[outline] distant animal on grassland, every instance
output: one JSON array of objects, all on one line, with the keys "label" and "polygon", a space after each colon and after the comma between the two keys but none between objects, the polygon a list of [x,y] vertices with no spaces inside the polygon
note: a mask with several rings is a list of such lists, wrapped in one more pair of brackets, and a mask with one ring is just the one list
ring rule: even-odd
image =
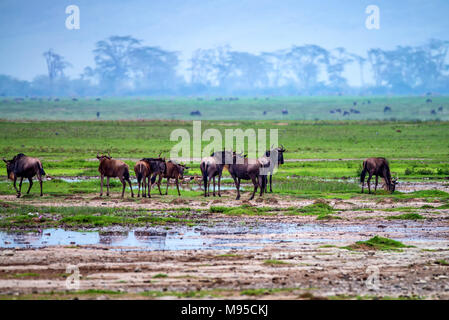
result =
[{"label": "distant animal on grassland", "polygon": [[432,103],[432,99],[428,98],[426,101],[426,103]]},{"label": "distant animal on grassland", "polygon": [[195,111],[191,111],[190,114],[192,116],[201,116],[201,112],[198,110],[193,110]]},{"label": "distant animal on grassland", "polygon": [[392,111],[391,107],[387,106],[385,106],[384,109],[383,113],[384,111],[384,113],[391,112]]},{"label": "distant animal on grassland", "polygon": [[111,159],[113,158],[109,154],[109,152],[107,156],[103,155],[100,156],[97,152],[97,158],[100,162],[98,170],[100,173],[101,183],[101,187],[100,196],[104,195],[103,194],[103,189],[104,177],[108,178],[107,179],[107,196],[109,196],[109,179],[112,177],[118,177],[121,182],[123,186],[122,193],[121,197],[123,198],[127,181],[129,185],[131,192],[131,196],[134,197],[134,196],[130,179],[129,166],[124,162],[120,160]]},{"label": "distant animal on grassland", "polygon": [[442,112],[443,111],[443,107],[441,105],[438,109],[439,112]]},{"label": "distant animal on grassland", "polygon": [[384,158],[370,158],[366,159],[363,163],[360,181],[362,184],[362,193],[364,193],[364,183],[366,174],[370,175],[369,176],[367,182],[369,193],[371,193],[370,184],[371,179],[373,175],[376,176],[375,192],[377,191],[378,177],[380,177],[384,179],[388,191],[394,193],[398,178],[392,180],[388,161]]},{"label": "distant animal on grassland", "polygon": [[345,110],[343,114],[343,116],[348,116],[351,114],[349,112]]},{"label": "distant animal on grassland", "polygon": [[430,112],[432,115],[436,115],[438,113],[434,110],[434,109],[430,111],[432,112]]},{"label": "distant animal on grassland", "polygon": [[282,112],[282,114],[286,115],[287,113],[288,115],[288,110],[287,109],[283,109]]},{"label": "distant animal on grassland", "polygon": [[[6,164],[7,174],[8,178],[13,181],[15,190],[16,190],[18,199],[21,195],[21,190],[23,178],[27,178],[29,181],[29,187],[27,193],[28,195],[33,184],[32,178],[36,175],[40,185],[40,196],[44,195],[43,194],[42,187],[42,178],[45,174],[42,164],[40,160],[36,158],[29,157],[22,153],[19,153],[10,160],[2,159]],[[17,189],[16,184],[17,178],[20,178],[19,189]]]},{"label": "distant animal on grassland", "polygon": [[339,108],[335,109],[336,112],[340,113],[343,111]]}]

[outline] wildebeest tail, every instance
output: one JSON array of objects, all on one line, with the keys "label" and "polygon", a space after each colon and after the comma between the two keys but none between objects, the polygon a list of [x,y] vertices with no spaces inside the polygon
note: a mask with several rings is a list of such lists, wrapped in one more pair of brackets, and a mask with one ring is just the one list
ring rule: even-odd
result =
[{"label": "wildebeest tail", "polygon": [[206,163],[205,166],[203,173],[203,180],[205,191],[206,193],[207,189],[207,185],[208,175],[208,171],[209,163]]},{"label": "wildebeest tail", "polygon": [[123,175],[123,176],[125,180],[129,180],[130,176],[128,167],[127,169],[126,167]]},{"label": "wildebeest tail", "polygon": [[39,169],[41,176],[45,176],[46,174],[43,168],[42,164],[39,164]]}]

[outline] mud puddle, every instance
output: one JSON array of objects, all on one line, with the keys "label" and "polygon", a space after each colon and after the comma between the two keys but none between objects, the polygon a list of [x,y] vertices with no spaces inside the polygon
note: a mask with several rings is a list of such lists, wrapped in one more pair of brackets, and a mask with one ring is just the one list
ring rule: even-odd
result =
[{"label": "mud puddle", "polygon": [[37,248],[60,245],[104,245],[116,248],[124,248],[149,251],[162,250],[193,250],[226,249],[240,250],[261,248],[265,245],[272,243],[303,243],[312,242],[317,243],[358,241],[376,235],[380,235],[400,240],[406,242],[417,242],[424,241],[429,242],[447,240],[449,233],[449,227],[426,224],[418,222],[406,222],[391,223],[387,225],[371,224],[344,224],[336,225],[324,223],[256,223],[243,225],[243,222],[231,223],[226,222],[212,226],[180,227],[175,227],[169,230],[162,228],[145,228],[128,229],[121,227],[106,228],[96,231],[75,231],[51,228],[42,230],[38,232],[14,231],[0,231],[0,248]]}]

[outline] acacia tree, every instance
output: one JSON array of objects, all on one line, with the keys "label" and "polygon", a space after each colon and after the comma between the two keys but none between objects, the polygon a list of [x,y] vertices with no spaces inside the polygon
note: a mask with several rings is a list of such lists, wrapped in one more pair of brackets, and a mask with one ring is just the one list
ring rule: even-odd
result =
[{"label": "acacia tree", "polygon": [[48,72],[48,78],[52,84],[54,80],[61,77],[64,77],[64,69],[71,66],[71,64],[65,60],[62,56],[54,52],[53,49],[49,49],[49,50],[43,53],[43,55],[46,61]]},{"label": "acacia tree", "polygon": [[344,48],[340,47],[335,49],[329,54],[329,58],[327,60],[327,71],[330,85],[336,88],[342,88],[347,86],[347,80],[342,75],[347,64],[353,62],[353,60],[349,53]]}]

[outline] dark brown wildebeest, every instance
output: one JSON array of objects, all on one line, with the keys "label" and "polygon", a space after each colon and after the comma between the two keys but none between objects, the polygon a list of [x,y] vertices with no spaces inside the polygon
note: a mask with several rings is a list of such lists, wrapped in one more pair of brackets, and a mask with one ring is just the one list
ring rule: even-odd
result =
[{"label": "dark brown wildebeest", "polygon": [[[258,159],[249,159],[244,156],[240,155],[235,152],[232,152],[232,163],[228,164],[227,162],[226,166],[233,179],[236,186],[237,191],[237,195],[236,200],[240,200],[240,184],[241,180],[251,180],[253,184],[254,188],[252,195],[249,200],[253,199],[258,187],[260,187],[260,196],[262,196],[265,188],[264,183],[265,179],[261,175],[261,169],[263,165]],[[222,151],[222,159],[228,159],[230,151]]]},{"label": "dark brown wildebeest", "polygon": [[286,109],[282,109],[282,114],[286,115],[287,113],[288,115],[288,110]]},{"label": "dark brown wildebeest", "polygon": [[170,160],[165,162],[165,171],[163,172],[155,173],[151,180],[151,184],[152,182],[153,184],[156,179],[157,174],[159,177],[157,184],[160,192],[160,185],[163,177],[167,179],[166,195],[168,194],[168,190],[170,179],[175,179],[178,195],[179,196],[181,195],[179,189],[179,179],[183,179],[184,170],[190,169],[187,166],[173,162],[174,161]]},{"label": "dark brown wildebeest", "polygon": [[384,113],[391,112],[392,111],[391,107],[387,106],[385,106],[384,109],[383,113],[384,111]]},{"label": "dark brown wildebeest", "polygon": [[367,181],[369,192],[371,194],[370,187],[370,181],[373,175],[377,176],[376,177],[375,192],[377,191],[378,179],[379,176],[384,179],[388,191],[394,193],[397,182],[398,184],[397,179],[392,180],[388,161],[384,158],[367,158],[363,163],[363,169],[362,169],[360,182],[362,183],[362,194],[364,191],[364,187],[365,175],[368,173],[369,176]]},{"label": "dark brown wildebeest", "polygon": [[[33,184],[32,178],[36,176],[39,181],[40,185],[40,196],[44,195],[43,194],[42,189],[42,178],[45,174],[41,161],[39,159],[26,156],[22,153],[18,153],[12,160],[7,160],[3,158],[3,160],[6,164],[8,178],[13,180],[15,189],[17,193],[18,199],[21,195],[21,190],[23,178],[27,178],[29,181],[29,187],[27,193],[28,195]],[[16,181],[18,177],[20,178],[19,189],[17,189],[16,185]]]},{"label": "dark brown wildebeest", "polygon": [[[148,166],[149,171],[147,176],[148,182],[148,197],[152,198],[151,197],[151,187],[155,180],[156,175],[160,175],[164,173],[166,169],[166,165],[165,158],[160,158],[160,154],[158,158],[144,158],[140,161],[144,161]],[[159,189],[159,193],[162,195],[160,188],[160,185],[158,185]],[[150,178],[152,174],[154,178]]]},{"label": "dark brown wildebeest", "polygon": [[131,196],[134,197],[134,196],[130,179],[129,171],[129,167],[124,161],[112,159],[110,155],[105,155],[99,156],[97,153],[97,158],[100,162],[98,170],[100,172],[101,182],[101,187],[100,196],[104,195],[103,194],[103,189],[104,177],[107,176],[107,196],[109,196],[109,179],[112,177],[118,177],[123,185],[122,193],[121,197],[123,198],[127,181],[129,185],[131,192]]},{"label": "dark brown wildebeest", "polygon": [[[272,193],[272,177],[274,169],[280,165],[285,163],[284,162],[283,153],[287,151],[286,150],[282,144],[281,147],[278,147],[271,150],[266,151],[264,156],[258,159],[261,161],[264,168],[267,168],[267,174],[263,176],[265,189],[264,192],[267,192],[268,183],[267,182],[267,176],[269,173],[270,177],[269,181],[270,189],[270,193]],[[267,160],[262,160],[265,158]]]}]

